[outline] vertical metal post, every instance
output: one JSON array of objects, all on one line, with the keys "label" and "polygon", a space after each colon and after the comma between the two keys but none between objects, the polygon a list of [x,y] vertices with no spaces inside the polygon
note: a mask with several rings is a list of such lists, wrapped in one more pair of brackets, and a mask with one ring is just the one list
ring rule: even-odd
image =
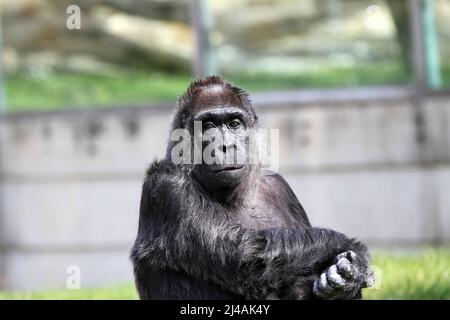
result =
[{"label": "vertical metal post", "polygon": [[430,88],[439,88],[442,84],[442,80],[440,67],[438,42],[436,37],[436,33],[434,15],[434,0],[409,0],[410,4],[411,22],[412,50],[413,54],[413,66],[416,80],[416,84],[419,90],[423,92]]},{"label": "vertical metal post", "polygon": [[6,109],[6,98],[4,86],[3,73],[2,61],[1,57],[2,51],[2,18],[1,5],[0,7],[0,113],[5,111]]},{"label": "vertical metal post", "polygon": [[191,17],[192,25],[194,29],[196,45],[195,47],[194,70],[195,77],[203,77],[209,75],[214,74],[216,70],[214,60],[213,48],[211,46],[209,34],[212,27],[212,15],[209,8],[208,0],[191,0]]},{"label": "vertical metal post", "polygon": [[435,20],[434,9],[434,0],[423,0],[422,7],[423,5],[422,16],[422,22],[424,37],[424,51],[427,75],[427,83],[432,89],[436,89],[442,86],[442,79],[440,61],[439,50],[439,46],[437,37]]},{"label": "vertical metal post", "polygon": [[424,47],[425,45],[424,41],[424,37],[422,25],[422,4],[421,0],[409,0],[410,16],[410,23],[412,50],[412,59],[413,69],[415,77],[415,82],[417,93],[419,94],[423,93],[426,89],[427,85],[427,73],[426,68]]},{"label": "vertical metal post", "polygon": [[[2,71],[2,61],[1,57],[2,53],[2,10],[0,5],[0,117],[6,108],[4,87]],[[4,253],[4,245],[2,242],[2,237],[0,237],[0,290],[5,289],[6,285],[6,256]],[[3,196],[2,192],[2,188],[0,188],[0,234],[4,232],[3,228],[4,228],[2,221],[3,221],[3,208],[2,203],[4,203],[2,198]],[[1,161],[1,154],[0,157],[0,187],[2,187],[3,171],[3,167]]]},{"label": "vertical metal post", "polygon": [[422,0],[409,0],[410,22],[410,26],[412,50],[412,65],[415,77],[415,95],[413,100],[414,110],[414,114],[415,132],[418,149],[417,158],[418,156],[419,161],[426,161],[428,152],[426,147],[427,133],[423,107],[425,94],[427,90],[427,66],[425,60],[425,53],[424,48],[425,44],[423,31],[422,18]]}]

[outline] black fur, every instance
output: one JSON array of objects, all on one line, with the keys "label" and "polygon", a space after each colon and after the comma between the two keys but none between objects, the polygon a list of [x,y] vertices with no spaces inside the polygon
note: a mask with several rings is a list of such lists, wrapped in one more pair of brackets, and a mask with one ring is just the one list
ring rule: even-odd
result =
[{"label": "black fur", "polygon": [[[206,172],[207,179],[194,174],[196,165],[174,165],[170,159],[170,144],[166,159],[154,162],[148,170],[142,192],[138,234],[131,253],[137,288],[141,299],[311,299],[313,283],[339,253],[351,250],[358,255],[358,267],[368,269],[368,253],[364,245],[336,231],[312,227],[303,208],[287,183],[280,175],[262,175],[258,165],[253,165],[240,176],[239,183],[223,189],[216,182],[205,186],[215,177]],[[212,77],[193,83],[181,99],[171,129],[190,127],[197,108],[207,110],[212,106],[228,109],[230,102],[246,111],[248,118],[244,123],[249,129],[257,126],[257,118],[247,96],[243,91],[228,84],[218,77]],[[361,285],[342,297],[349,299],[361,297]],[[225,89],[217,94],[217,98],[207,89],[212,86],[220,86]]]}]

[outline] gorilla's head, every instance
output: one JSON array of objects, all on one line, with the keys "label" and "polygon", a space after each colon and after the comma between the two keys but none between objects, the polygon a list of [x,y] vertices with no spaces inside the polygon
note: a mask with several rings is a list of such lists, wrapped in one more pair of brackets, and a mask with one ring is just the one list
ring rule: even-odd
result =
[{"label": "gorilla's head", "polygon": [[[253,145],[249,151],[250,144],[254,142],[254,130],[257,126],[257,117],[246,92],[228,83],[216,75],[192,82],[185,94],[180,98],[172,126],[172,133],[177,129],[184,129],[189,133],[191,138],[189,142],[192,152],[188,159],[192,161],[193,165],[184,165],[189,167],[191,176],[201,184],[206,191],[217,198],[227,199],[231,193],[244,183],[248,181],[259,167],[253,156]],[[173,151],[177,141],[170,141],[167,156],[173,160]]]}]

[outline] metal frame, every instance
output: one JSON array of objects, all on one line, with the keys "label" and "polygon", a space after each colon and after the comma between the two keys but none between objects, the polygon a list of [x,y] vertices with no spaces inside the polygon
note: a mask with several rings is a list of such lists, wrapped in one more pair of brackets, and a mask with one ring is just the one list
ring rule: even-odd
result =
[{"label": "metal frame", "polygon": [[415,79],[415,84],[417,92],[420,95],[424,94],[427,87],[426,65],[425,60],[425,52],[423,49],[425,45],[423,28],[422,27],[422,22],[421,15],[422,5],[421,0],[409,0],[410,16],[410,23],[412,50],[412,57],[413,67]]},{"label": "metal frame", "polygon": [[212,47],[210,43],[209,34],[212,24],[212,20],[209,10],[208,0],[190,0],[190,11],[191,21],[195,36],[195,54],[193,72],[196,77],[203,77],[214,73],[214,68]]}]

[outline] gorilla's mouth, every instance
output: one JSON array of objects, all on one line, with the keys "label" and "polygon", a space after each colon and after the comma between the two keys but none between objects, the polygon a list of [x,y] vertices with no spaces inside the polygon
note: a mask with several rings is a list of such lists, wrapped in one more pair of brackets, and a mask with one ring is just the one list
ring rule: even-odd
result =
[{"label": "gorilla's mouth", "polygon": [[245,165],[241,165],[237,166],[232,166],[224,167],[214,170],[215,173],[226,172],[238,170],[242,169],[244,166]]}]

